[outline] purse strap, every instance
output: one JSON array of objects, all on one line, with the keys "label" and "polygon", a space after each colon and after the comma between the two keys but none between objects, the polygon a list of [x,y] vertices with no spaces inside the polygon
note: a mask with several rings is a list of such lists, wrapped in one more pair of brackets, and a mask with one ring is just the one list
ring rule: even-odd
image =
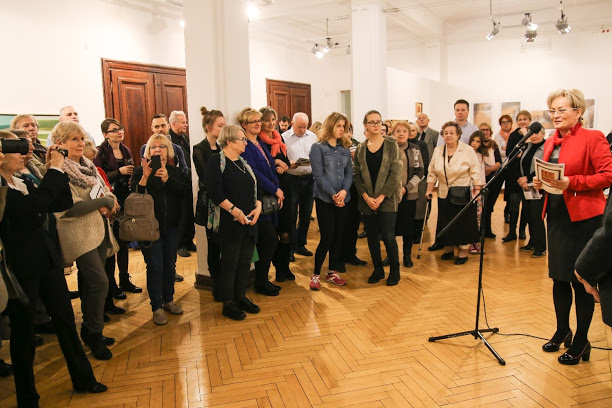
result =
[{"label": "purse strap", "polygon": [[447,147],[445,144],[444,149],[443,156],[444,168],[444,172],[447,185],[448,188],[450,188],[450,186],[447,178],[446,167],[446,153]]}]

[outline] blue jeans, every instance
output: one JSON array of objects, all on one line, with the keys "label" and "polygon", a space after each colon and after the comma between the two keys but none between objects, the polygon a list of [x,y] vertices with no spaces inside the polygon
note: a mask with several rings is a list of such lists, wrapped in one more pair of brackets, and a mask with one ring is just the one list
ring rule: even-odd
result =
[{"label": "blue jeans", "polygon": [[141,246],[144,259],[146,264],[147,274],[147,289],[149,294],[152,311],[159,309],[163,303],[167,303],[173,301],[175,277],[175,269],[179,239],[179,231],[178,227],[170,227],[160,232],[160,238],[156,241],[152,242],[150,247],[146,248]]},{"label": "blue jeans", "polygon": [[[307,237],[314,200],[313,192],[314,186],[314,180],[312,175],[300,176],[291,175],[291,245],[292,253],[297,248],[307,245]],[[299,212],[299,225],[296,226],[298,219]]]}]

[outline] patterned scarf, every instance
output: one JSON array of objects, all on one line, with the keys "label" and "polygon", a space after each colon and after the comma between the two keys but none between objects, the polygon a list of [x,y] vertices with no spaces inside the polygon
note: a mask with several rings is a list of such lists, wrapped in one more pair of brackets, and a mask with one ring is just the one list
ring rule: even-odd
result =
[{"label": "patterned scarf", "polygon": [[272,157],[276,157],[278,153],[282,150],[283,154],[286,156],[287,154],[286,145],[285,145],[279,132],[275,130],[273,132],[272,137],[269,137],[267,133],[262,130],[259,135],[259,138],[265,143],[271,146],[271,153]]},{"label": "patterned scarf", "polygon": [[78,163],[70,159],[66,158],[62,167],[62,170],[69,176],[71,184],[83,188],[91,188],[98,183],[98,175],[96,167],[90,160],[85,157],[81,157]]}]

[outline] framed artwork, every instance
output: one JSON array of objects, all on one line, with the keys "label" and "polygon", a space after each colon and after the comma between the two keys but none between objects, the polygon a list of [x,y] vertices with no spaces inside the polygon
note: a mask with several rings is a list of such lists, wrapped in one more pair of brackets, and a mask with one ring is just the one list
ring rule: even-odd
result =
[{"label": "framed artwork", "polygon": [[554,129],[554,125],[553,124],[550,116],[547,110],[534,110],[536,111],[531,111],[532,118],[532,122],[539,122],[545,129],[549,130]]},{"label": "framed artwork", "polygon": [[595,126],[595,99],[585,99],[586,105],[586,110],[583,115],[583,127],[593,129]]},{"label": "framed artwork", "polygon": [[515,121],[516,122],[517,115],[518,113],[521,109],[521,103],[519,102],[502,102],[501,105],[501,112],[500,116],[507,114],[511,116],[514,122]]},{"label": "framed artwork", "polygon": [[490,124],[492,123],[492,103],[474,103],[473,108],[474,113],[473,116],[473,122],[477,127],[481,122],[486,122]]},{"label": "framed artwork", "polygon": [[415,116],[417,116],[423,112],[423,103],[421,102],[416,102],[415,107]]},{"label": "framed artwork", "polygon": [[[39,141],[44,145],[47,138],[53,128],[59,121],[59,115],[34,114],[34,116],[37,121],[39,125]],[[10,128],[10,123],[12,119],[17,115],[15,114],[0,114],[0,129],[5,129]]]}]

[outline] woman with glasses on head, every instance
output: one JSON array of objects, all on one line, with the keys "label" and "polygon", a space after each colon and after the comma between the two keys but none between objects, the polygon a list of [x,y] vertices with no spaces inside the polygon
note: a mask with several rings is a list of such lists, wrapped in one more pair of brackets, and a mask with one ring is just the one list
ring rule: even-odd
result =
[{"label": "woman with glasses on head", "polygon": [[395,226],[400,193],[402,163],[400,159],[398,146],[395,140],[383,136],[381,132],[382,119],[380,113],[374,109],[365,114],[363,122],[367,140],[359,145],[355,154],[354,165],[354,182],[360,197],[358,205],[363,215],[368,244],[374,267],[374,271],[367,281],[372,284],[379,282],[384,276],[383,261],[381,257],[379,236],[380,232],[386,248],[390,266],[390,273],[386,283],[390,286],[398,284],[400,278],[399,269],[399,259],[397,243],[395,239]]},{"label": "woman with glasses on head", "polygon": [[[155,216],[159,224],[160,238],[148,246],[141,244],[141,250],[146,264],[147,284],[154,324],[164,325],[168,322],[166,312],[176,315],[184,313],[181,307],[173,301],[176,267],[177,252],[179,244],[179,226],[184,197],[190,193],[189,182],[185,172],[169,163],[176,156],[172,144],[168,137],[162,134],[154,134],[149,139],[146,145],[142,166],[135,169],[131,181],[131,188],[134,192],[150,194],[153,199]],[[160,167],[154,171],[151,166],[153,156],[159,156]]]},{"label": "woman with glasses on head", "polygon": [[[116,119],[108,118],[101,123],[101,131],[105,140],[98,148],[98,152],[93,161],[95,165],[104,171],[121,208],[123,207],[125,200],[130,193],[130,179],[134,170],[134,166],[130,149],[124,143],[124,128]],[[119,238],[119,227],[120,217],[116,217],[113,223],[113,231],[119,244],[119,251],[114,255],[106,259],[105,268],[109,283],[109,292],[114,299],[127,299],[124,292],[142,293],[142,288],[136,286],[132,283],[128,270],[129,265],[128,254],[129,242],[124,241]],[[119,270],[119,285],[118,287],[115,278],[115,260]]]},{"label": "woman with glasses on head", "polygon": [[[484,144],[488,149],[488,153],[483,159],[485,170],[485,176],[487,184],[492,179],[494,175],[501,166],[502,159],[500,150],[498,145],[492,137],[492,128],[489,122],[483,122],[479,124],[479,129],[484,135]],[[485,237],[494,239],[497,236],[492,232],[491,217],[496,202],[502,187],[503,182],[503,178],[498,178],[493,184],[489,186],[489,191],[486,200],[485,206],[483,210],[483,214],[485,225]]]},{"label": "woman with glasses on head", "polygon": [[257,235],[258,222],[262,207],[261,194],[255,174],[249,165],[241,156],[245,149],[247,141],[244,130],[240,126],[228,125],[223,128],[217,141],[222,150],[209,158],[206,174],[206,184],[208,197],[215,205],[209,218],[209,227],[219,232],[221,247],[221,271],[219,275],[218,286],[219,297],[223,304],[223,315],[234,320],[243,320],[246,316],[245,311],[249,313],[259,313],[260,308],[245,297],[249,281],[249,272]]},{"label": "woman with glasses on head", "polygon": [[[580,360],[589,361],[591,346],[588,340],[588,332],[594,309],[594,299],[585,290],[574,274],[574,266],[579,255],[601,224],[606,202],[603,192],[612,183],[612,156],[603,132],[582,128],[582,118],[586,105],[582,91],[573,89],[560,89],[550,94],[546,102],[556,131],[545,141],[542,160],[553,163],[564,163],[564,179],[556,180],[533,178],[534,187],[539,190],[544,183],[556,189],[562,190],[562,194],[547,194],[544,204],[544,215],[546,215],[549,252],[548,261],[549,277],[553,278],[553,300],[556,317],[556,331],[550,341],[542,346],[545,352],[557,352],[562,344],[569,349],[558,358],[559,363],[569,365],[578,364]],[[572,340],[569,317],[573,299],[575,299],[577,328]]]},{"label": "woman with glasses on head", "polygon": [[[256,176],[258,185],[264,194],[275,197],[282,209],[285,203],[284,191],[280,187],[277,175],[275,158],[273,158],[264,142],[259,137],[262,126],[261,120],[262,114],[257,110],[250,108],[245,108],[238,114],[238,121],[244,130],[247,140],[247,144],[244,151],[241,155],[248,163]],[[270,265],[278,244],[278,234],[276,228],[278,220],[278,213],[259,216],[258,229],[257,250],[259,259],[255,264],[255,280],[254,287],[256,292],[268,296],[278,296],[281,287],[270,282],[268,277]]]},{"label": "woman with glasses on head", "polygon": [[219,152],[221,148],[217,142],[221,131],[227,122],[220,110],[209,110],[205,107],[201,107],[202,119],[202,124],[205,134],[204,139],[193,147],[193,158],[194,166],[198,176],[198,197],[196,209],[195,222],[199,225],[206,227],[207,245],[208,245],[207,258],[208,267],[213,284],[212,292],[214,301],[220,301],[218,287],[221,259],[221,249],[219,237],[217,232],[207,227],[208,213],[208,197],[206,191],[206,172],[209,159],[215,153]]},{"label": "woman with glasses on head", "polygon": [[264,142],[270,151],[275,163],[279,186],[284,193],[287,204],[282,206],[278,213],[278,217],[277,232],[279,236],[279,243],[273,261],[276,271],[276,278],[277,282],[282,282],[286,280],[295,280],[295,276],[289,268],[290,250],[291,214],[291,178],[287,171],[291,165],[287,155],[287,148],[280,134],[276,129],[277,114],[275,110],[270,107],[264,107],[260,109],[262,124],[261,131],[259,135],[259,139]]}]

